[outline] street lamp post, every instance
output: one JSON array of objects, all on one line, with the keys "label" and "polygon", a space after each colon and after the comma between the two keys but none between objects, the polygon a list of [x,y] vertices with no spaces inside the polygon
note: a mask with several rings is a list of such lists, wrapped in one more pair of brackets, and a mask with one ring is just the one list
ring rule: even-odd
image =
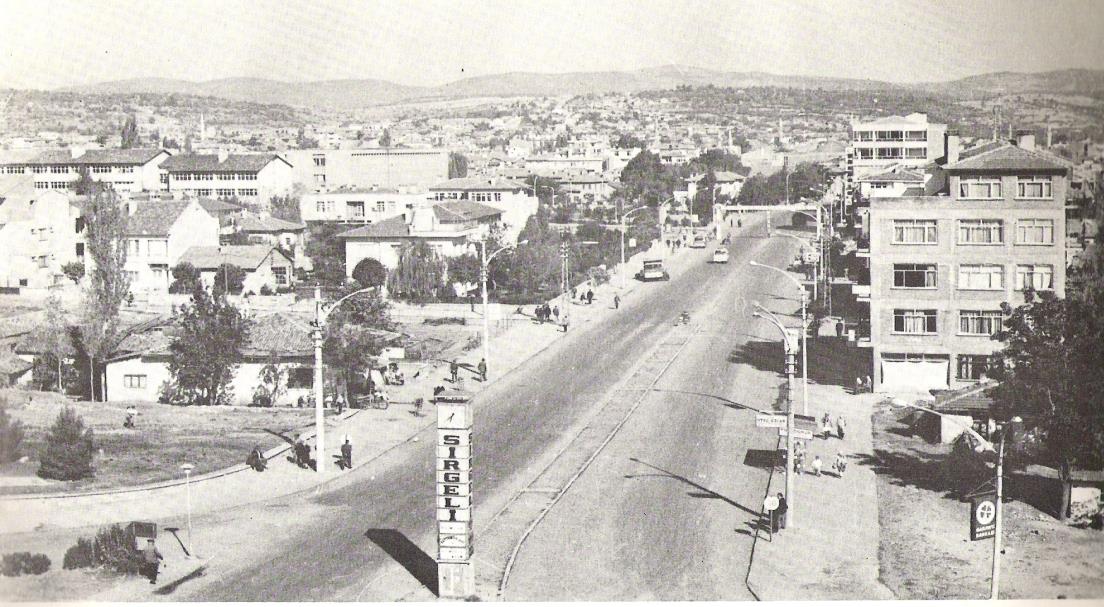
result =
[{"label": "street lamp post", "polygon": [[801,295],[802,318],[801,337],[801,343],[803,374],[802,383],[803,414],[808,416],[808,375],[807,352],[807,293],[803,285],[784,270],[773,266],[759,263],[751,260],[749,264],[756,267],[761,267],[779,272],[796,285],[800,291]]},{"label": "street lamp post", "polygon": [[622,214],[621,221],[621,267],[619,272],[620,276],[620,285],[621,291],[624,291],[625,287],[626,258],[625,249],[625,238],[627,229],[626,218],[633,213],[647,208],[647,205],[642,205]]},{"label": "street lamp post", "polygon": [[796,508],[795,498],[794,467],[794,424],[793,391],[792,346],[789,335],[779,319],[756,303],[756,311],[751,314],[755,317],[766,319],[776,326],[781,332],[786,356],[785,367],[787,379],[787,429],[785,473],[786,497],[788,507],[785,514],[785,523],[787,527],[792,528],[794,523],[794,517],[793,513]]},{"label": "street lamp post", "polygon": [[504,251],[524,244],[528,241],[522,241],[515,244],[504,246],[494,251],[488,256],[486,250],[486,239],[480,241],[481,249],[481,273],[480,271],[483,310],[483,358],[489,375],[490,364],[489,349],[489,306],[487,285],[489,270],[489,263],[495,256]]},{"label": "street lamp post", "polygon": [[186,463],[180,466],[186,476],[186,480],[185,484],[186,490],[186,507],[187,539],[189,551],[192,555],[197,553],[194,546],[192,536],[192,523],[191,508],[190,485],[190,475],[194,467],[191,463]]}]

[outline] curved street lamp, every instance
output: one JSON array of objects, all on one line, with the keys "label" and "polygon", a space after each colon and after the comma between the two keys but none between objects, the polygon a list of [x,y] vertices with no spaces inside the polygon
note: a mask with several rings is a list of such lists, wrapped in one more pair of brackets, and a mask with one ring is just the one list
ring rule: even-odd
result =
[{"label": "curved street lamp", "polygon": [[786,445],[787,455],[785,467],[785,476],[786,496],[788,508],[785,514],[785,525],[792,528],[794,520],[793,512],[796,508],[795,499],[795,486],[793,474],[794,450],[794,417],[792,393],[793,374],[789,367],[789,357],[793,347],[790,336],[785,327],[777,317],[755,302],[755,311],[751,313],[753,317],[766,319],[777,327],[782,335],[783,343],[787,359],[785,363],[788,389],[789,395],[787,399],[787,436]]},{"label": "curved street lamp", "polygon": [[642,205],[622,214],[621,221],[621,265],[619,273],[620,275],[620,286],[622,292],[625,288],[626,259],[625,252],[625,237],[627,229],[626,220],[628,216],[634,213],[648,208],[647,205]]},{"label": "curved street lamp", "polygon": [[[486,239],[480,241],[481,249],[481,269],[480,274],[482,295],[483,311],[483,359],[489,372],[490,361],[489,360],[489,316],[488,309],[489,307],[487,285],[489,270],[489,265],[492,259],[497,255],[509,249],[515,248],[527,243],[527,240],[504,246],[487,255],[486,248]],[[482,379],[486,380],[486,376]]]},{"label": "curved street lamp", "polygon": [[803,284],[796,279],[783,269],[768,265],[759,263],[755,261],[750,261],[748,265],[769,269],[777,272],[783,275],[793,283],[799,290],[801,294],[802,317],[801,338],[801,344],[803,373],[802,384],[803,414],[808,416],[808,394],[807,389],[808,383],[807,342],[806,338],[807,332],[807,293]]},{"label": "curved street lamp", "polygon": [[[804,246],[809,246],[812,248],[807,241],[795,235],[783,232],[779,232],[776,234],[786,237],[794,239],[801,243]],[[818,280],[816,280],[816,276],[814,276],[813,287],[813,300],[815,301],[818,297]],[[818,255],[818,260],[815,265],[815,270],[822,268],[821,261]]]}]

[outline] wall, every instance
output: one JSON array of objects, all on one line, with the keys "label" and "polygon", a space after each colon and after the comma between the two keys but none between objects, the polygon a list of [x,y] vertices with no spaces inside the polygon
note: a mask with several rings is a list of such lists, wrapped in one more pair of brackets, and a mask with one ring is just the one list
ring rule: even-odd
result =
[{"label": "wall", "polygon": [[[290,150],[285,155],[294,167],[293,181],[304,185],[311,189],[347,186],[364,188],[409,185],[427,187],[445,181],[448,177],[448,151],[439,149],[375,148],[345,150]],[[325,156],[325,166],[315,166],[315,156]],[[324,175],[325,181],[319,181],[315,175]]]},{"label": "wall", "polygon": [[[139,356],[129,359],[118,361],[108,364],[106,368],[106,379],[107,400],[112,401],[137,400],[156,402],[160,393],[161,386],[170,380],[170,376],[166,362],[143,362]],[[124,381],[124,375],[146,375],[146,388],[125,388]]]}]

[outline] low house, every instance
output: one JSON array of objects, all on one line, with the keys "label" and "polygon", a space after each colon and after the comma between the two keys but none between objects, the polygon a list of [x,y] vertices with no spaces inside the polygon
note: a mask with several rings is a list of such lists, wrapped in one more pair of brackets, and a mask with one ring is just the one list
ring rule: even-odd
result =
[{"label": "low house", "polygon": [[262,217],[250,214],[243,216],[235,222],[238,231],[245,235],[250,243],[271,245],[278,247],[289,253],[293,260],[296,268],[304,267],[306,260],[303,249],[303,238],[306,225],[302,223],[288,221],[273,217]]},{"label": "low house", "polygon": [[276,246],[265,244],[250,245],[196,246],[186,250],[179,261],[189,263],[200,271],[201,279],[208,284],[212,284],[219,266],[226,264],[240,268],[245,272],[242,293],[260,294],[263,289],[274,291],[294,286],[294,263],[289,255]]},{"label": "low house", "polygon": [[502,210],[479,203],[463,200],[457,200],[439,204],[427,209],[415,209],[404,216],[396,217],[341,233],[336,236],[345,241],[347,275],[351,277],[357,264],[367,258],[374,258],[388,269],[393,269],[398,264],[400,251],[406,243],[425,242],[442,257],[455,257],[474,251],[472,242],[485,238],[492,228],[501,221]]},{"label": "low house", "polygon": [[193,199],[137,203],[128,219],[125,233],[127,245],[127,258],[124,268],[130,279],[131,292],[152,294],[167,292],[170,285],[172,268],[180,262],[185,251],[193,247],[217,247],[219,240],[219,221],[202,208],[198,201]]},{"label": "low house", "polygon": [[218,219],[220,228],[220,235],[226,236],[234,233],[236,219],[242,215],[242,207],[225,201],[207,198],[200,198],[198,201],[201,207],[211,215]]},{"label": "low house", "polygon": [[932,391],[936,398],[932,408],[943,416],[936,416],[928,414],[921,416],[923,426],[922,433],[930,439],[946,444],[952,443],[970,427],[984,436],[989,435],[993,421],[991,411],[993,404],[992,391],[997,382],[983,381],[983,382],[956,390]]}]

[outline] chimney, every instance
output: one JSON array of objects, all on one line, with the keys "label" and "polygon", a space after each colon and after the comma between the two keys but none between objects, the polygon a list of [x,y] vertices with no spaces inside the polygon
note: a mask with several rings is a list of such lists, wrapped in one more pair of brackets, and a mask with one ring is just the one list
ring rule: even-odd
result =
[{"label": "chimney", "polygon": [[1022,130],[1016,132],[1015,138],[1015,142],[1018,147],[1025,150],[1035,150],[1035,134],[1031,131]]},{"label": "chimney", "polygon": [[227,150],[221,147],[217,149],[218,163],[222,163],[227,160],[229,155]]},{"label": "chimney", "polygon": [[960,145],[960,136],[954,131],[947,131],[945,134],[945,144],[946,164],[952,164],[959,161]]}]

